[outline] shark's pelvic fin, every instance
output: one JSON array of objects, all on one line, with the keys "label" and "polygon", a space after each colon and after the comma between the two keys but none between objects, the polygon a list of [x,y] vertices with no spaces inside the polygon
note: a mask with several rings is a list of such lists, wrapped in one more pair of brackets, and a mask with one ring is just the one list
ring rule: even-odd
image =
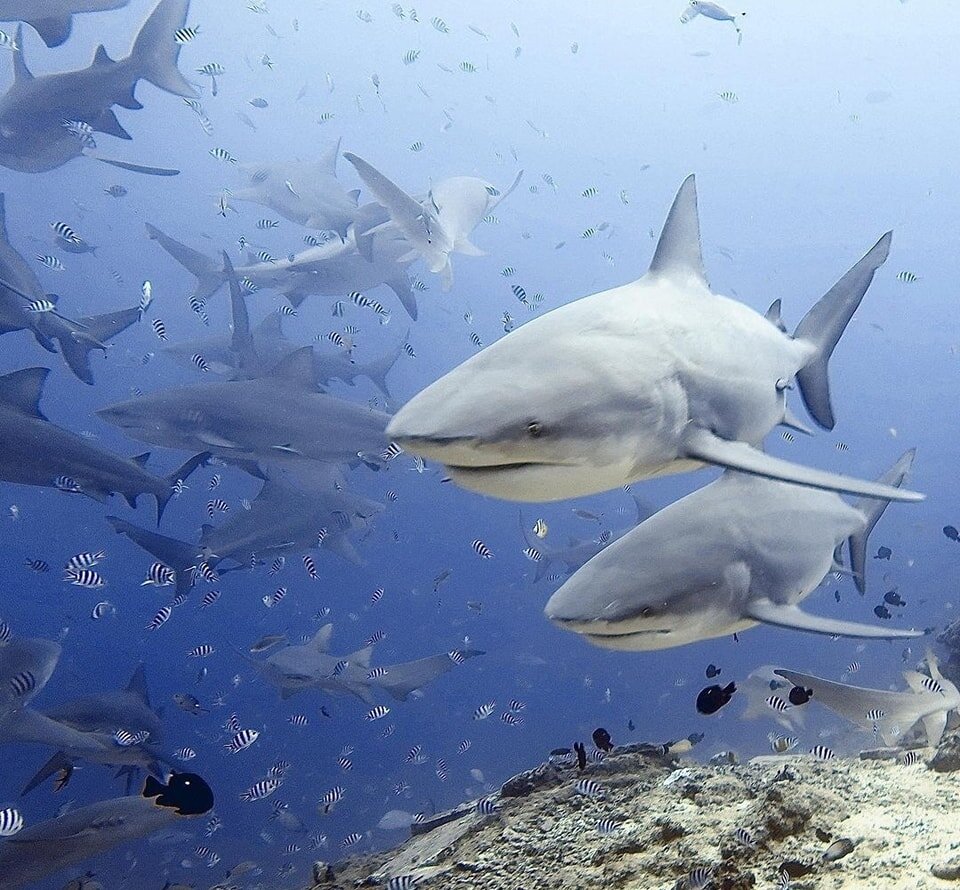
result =
[{"label": "shark's pelvic fin", "polygon": [[706,430],[694,430],[686,436],[683,446],[683,456],[719,466],[781,481],[816,488],[888,500],[913,502],[923,500],[925,495],[907,490],[902,490],[881,483],[871,482],[809,468],[773,457],[745,443],[723,439]]},{"label": "shark's pelvic fin", "polygon": [[805,341],[815,347],[816,353],[797,374],[797,379],[804,402],[811,415],[820,426],[828,430],[834,429],[835,420],[830,399],[828,373],[829,359],[847,324],[858,307],[877,270],[885,261],[889,253],[892,233],[888,232],[822,297],[800,322],[793,338]]},{"label": "shark's pelvic fin", "polygon": [[42,395],[45,382],[50,372],[48,368],[35,367],[21,370],[0,377],[0,401],[26,415],[46,420],[39,408],[39,401]]},{"label": "shark's pelvic fin", "polygon": [[710,289],[703,269],[695,177],[692,173],[682,183],[666,219],[648,274],[657,277],[665,277],[684,282],[694,282],[706,290]]}]

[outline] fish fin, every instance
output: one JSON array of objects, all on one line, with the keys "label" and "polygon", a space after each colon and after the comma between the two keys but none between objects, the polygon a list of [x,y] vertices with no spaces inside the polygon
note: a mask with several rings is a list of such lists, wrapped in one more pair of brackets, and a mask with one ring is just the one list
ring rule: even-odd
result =
[{"label": "fish fin", "polygon": [[138,307],[130,308],[93,316],[84,316],[77,320],[86,330],[87,335],[102,345],[138,321],[140,315]]},{"label": "fish fin", "polygon": [[151,452],[145,452],[130,458],[133,462],[142,467],[144,467],[151,456]]},{"label": "fish fin", "polygon": [[173,494],[174,488],[178,480],[186,480],[198,467],[206,465],[212,456],[210,452],[206,451],[194,455],[164,478],[165,486],[156,496],[157,504],[157,524],[159,525],[165,508]]},{"label": "fish fin", "polygon": [[781,425],[806,435],[812,435],[813,431],[796,417],[785,403],[783,418],[780,422]]},{"label": "fish fin", "polygon": [[321,546],[336,553],[354,565],[361,565],[362,561],[359,554],[350,540],[343,534],[328,535]]},{"label": "fish fin", "polygon": [[177,63],[182,45],[173,40],[171,35],[185,26],[190,0],[160,0],[142,27],[135,41],[130,57],[135,77],[146,79],[162,90],[187,98],[198,98],[198,94],[178,69]]},{"label": "fish fin", "polygon": [[33,80],[34,76],[30,71],[27,66],[23,51],[23,29],[22,24],[18,24],[15,36],[15,41],[21,50],[13,53],[13,63],[14,79],[15,83]]},{"label": "fish fin", "polygon": [[322,167],[332,176],[336,176],[337,159],[340,152],[342,137],[339,137],[336,142],[327,149],[321,157],[319,164]]},{"label": "fish fin", "polygon": [[495,202],[490,203],[489,210],[491,211],[508,197],[517,187],[521,181],[525,171],[521,169],[517,174],[509,187],[499,195]]},{"label": "fish fin", "polygon": [[328,623],[319,629],[312,639],[310,644],[321,652],[329,652],[329,646],[333,631],[333,623]]},{"label": "fish fin", "polygon": [[782,332],[786,333],[787,330],[781,318],[781,301],[778,297],[770,306],[765,313],[765,318],[769,321]]},{"label": "fish fin", "polygon": [[145,670],[145,666],[141,663],[135,670],[124,690],[138,697],[149,710],[151,708],[148,689],[146,681]]},{"label": "fish fin", "polygon": [[424,215],[425,210],[417,201],[367,162],[351,152],[345,152],[344,156],[355,168],[360,177],[380,203],[387,209],[394,220],[401,219],[405,222],[410,223]]},{"label": "fish fin", "polygon": [[358,204],[361,193],[361,189],[348,190],[347,194],[348,196],[354,204]]},{"label": "fish fin", "polygon": [[455,247],[455,251],[466,256],[482,257],[487,255],[487,253],[474,245],[468,238],[463,238],[458,241]]},{"label": "fish fin", "polygon": [[703,269],[695,176],[691,173],[683,182],[670,209],[647,274],[656,277],[665,277],[684,282],[692,282],[704,289],[710,289]]},{"label": "fish fin", "polygon": [[794,339],[803,341],[813,347],[815,351],[804,367],[799,370],[796,376],[802,398],[811,416],[823,429],[832,430],[835,424],[829,389],[828,362],[847,324],[860,304],[877,270],[885,261],[889,253],[892,233],[888,232],[821,298],[803,318],[794,333]]},{"label": "fish fin", "polygon": [[405,274],[385,282],[388,287],[393,291],[412,320],[417,321],[418,309],[415,295],[411,286],[409,278]]},{"label": "fish fin", "polygon": [[223,271],[229,285],[231,299],[232,323],[231,351],[235,354],[239,376],[249,375],[258,364],[253,337],[250,330],[249,317],[244,295],[230,258],[226,251],[222,251]]},{"label": "fish fin", "polygon": [[0,377],[0,400],[9,406],[18,410],[24,414],[46,420],[39,408],[39,402],[49,372],[49,368],[35,367],[21,370]]},{"label": "fish fin", "polygon": [[167,786],[158,781],[154,776],[148,775],[145,781],[144,787],[142,792],[142,796],[147,797],[155,797],[161,794],[167,790]]},{"label": "fish fin", "polygon": [[5,193],[0,192],[0,242],[9,243],[9,236],[6,224],[5,197]]},{"label": "fish fin", "polygon": [[378,389],[389,399],[391,396],[386,379],[386,375],[395,365],[403,351],[403,344],[408,341],[409,329],[407,334],[392,352],[387,353],[380,358],[360,368],[359,373],[371,380]]},{"label": "fish fin", "polygon": [[73,764],[67,757],[63,751],[57,751],[33,776],[21,790],[20,795],[25,796],[31,791],[38,787],[49,777],[62,770],[66,770],[72,773],[73,769]]},{"label": "fish fin", "polygon": [[374,646],[369,645],[346,656],[346,660],[353,665],[369,669]]},{"label": "fish fin", "polygon": [[927,736],[927,745],[934,747],[938,746],[946,727],[947,715],[946,709],[922,717],[921,721]]},{"label": "fish fin", "polygon": [[[36,30],[47,47],[52,48],[62,45],[70,36],[72,29],[72,21],[71,14],[60,16],[48,16],[36,19],[28,19],[27,23]],[[22,47],[21,35],[17,35],[17,45]]]},{"label": "fish fin", "polygon": [[887,629],[882,627],[838,620],[809,614],[794,606],[778,604],[767,599],[749,600],[744,610],[746,616],[761,623],[808,632],[859,638],[886,639],[898,639],[922,636],[922,631],[912,630]]},{"label": "fish fin", "polygon": [[131,140],[132,136],[123,127],[120,123],[115,114],[111,109],[105,109],[92,125],[94,130],[125,140]]},{"label": "fish fin", "polygon": [[[867,538],[881,517],[890,501],[883,499],[859,500],[855,506],[864,514],[865,521],[861,529],[849,537],[851,565],[857,589],[863,595],[866,589],[865,574],[867,559]],[[898,488],[902,485],[915,457],[916,449],[910,449],[902,455],[896,464],[878,479],[879,483],[889,485]]]},{"label": "fish fin", "polygon": [[110,58],[104,45],[100,43],[95,52],[94,58],[91,64],[90,68],[102,68],[109,67],[116,64],[114,60]]},{"label": "fish fin", "polygon": [[687,434],[682,447],[682,456],[738,471],[795,484],[821,489],[897,501],[919,501],[924,499],[924,495],[882,484],[817,470],[773,457],[743,442],[723,439],[706,430],[698,429]]},{"label": "fish fin", "polygon": [[91,157],[99,162],[130,171],[148,175],[167,177],[179,175],[180,170],[172,168],[161,168],[144,165],[140,165],[104,157],[97,154],[87,153],[86,157]]}]

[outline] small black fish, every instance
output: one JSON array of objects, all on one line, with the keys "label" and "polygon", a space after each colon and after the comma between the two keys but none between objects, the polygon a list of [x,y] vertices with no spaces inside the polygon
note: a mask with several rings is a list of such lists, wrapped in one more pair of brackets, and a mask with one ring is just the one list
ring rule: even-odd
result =
[{"label": "small black fish", "polygon": [[877,617],[885,620],[889,620],[892,616],[890,612],[885,605],[882,604],[875,607],[873,611]]},{"label": "small black fish", "polygon": [[327,710],[325,706],[321,706],[320,711],[322,715],[328,718],[331,718],[332,716]]},{"label": "small black fish", "polygon": [[943,532],[946,537],[951,540],[960,542],[960,531],[955,527],[951,525],[943,526]]},{"label": "small black fish", "polygon": [[841,603],[841,598],[840,591],[836,590],[834,594],[835,599],[837,603]]},{"label": "small black fish", "polygon": [[687,738],[691,745],[696,745],[700,743],[705,737],[705,733],[691,733]]},{"label": "small black fish", "polygon": [[705,674],[708,679],[712,679],[721,674],[721,669],[712,663],[706,667]]},{"label": "small black fish", "polygon": [[889,561],[892,555],[892,550],[885,546],[880,546],[874,558],[882,560],[887,560]]},{"label": "small black fish", "polygon": [[786,681],[774,679],[771,679],[768,684],[770,690],[773,691],[783,688],[788,685]]},{"label": "small black fish", "polygon": [[573,746],[577,756],[578,770],[581,771],[586,768],[586,755],[585,746],[580,742],[575,742]]},{"label": "small black fish", "polygon": [[796,706],[800,706],[808,702],[813,695],[813,690],[804,688],[799,686],[794,686],[790,691],[788,697],[791,704]]},{"label": "small black fish", "polygon": [[605,752],[612,750],[614,746],[611,742],[611,737],[608,731],[603,728],[598,728],[593,732],[592,736],[595,746],[599,749]]},{"label": "small black fish", "polygon": [[699,694],[696,701],[696,708],[701,714],[708,715],[713,714],[730,701],[736,690],[736,684],[732,682],[725,687],[714,685],[704,688]]},{"label": "small black fish", "polygon": [[900,596],[896,589],[884,593],[884,602],[894,606],[906,606],[907,604]]},{"label": "small black fish", "polygon": [[209,786],[199,775],[191,773],[173,773],[165,786],[153,776],[147,777],[142,793],[145,798],[155,798],[156,806],[174,808],[178,815],[200,815],[213,809],[214,800],[213,793]]},{"label": "small black fish", "polygon": [[630,718],[627,725],[629,731],[633,732],[636,728],[634,721]]}]

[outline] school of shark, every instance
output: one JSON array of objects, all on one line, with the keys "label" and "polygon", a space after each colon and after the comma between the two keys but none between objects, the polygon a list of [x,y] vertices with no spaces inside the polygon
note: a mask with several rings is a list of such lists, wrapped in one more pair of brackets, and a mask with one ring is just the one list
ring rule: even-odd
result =
[{"label": "school of shark", "polygon": [[[960,722],[959,662],[934,647],[954,608],[940,583],[960,534],[948,519],[953,439],[937,436],[952,400],[941,340],[928,347],[922,322],[941,316],[922,245],[939,192],[870,194],[869,164],[819,156],[835,134],[811,123],[809,169],[780,144],[751,161],[764,124],[738,117],[770,61],[756,54],[786,11],[728,9],[702,0],[618,13],[638,20],[594,23],[609,44],[559,18],[555,30],[505,0],[481,9],[411,7],[382,0],[358,10],[294,0],[0,0],[0,455],[0,748],[0,888],[254,890],[306,887],[314,863],[382,849],[440,812],[487,795],[538,752],[607,724],[619,740],[692,733],[708,753],[728,748],[826,760],[880,744],[894,752],[934,747]],[[860,105],[828,77],[821,86],[861,140],[890,96],[876,89]],[[390,877],[387,890],[444,886],[423,875]],[[627,51],[652,27],[661,42],[640,61]],[[843,11],[825,9],[823,28],[843,33]],[[602,762],[611,734],[598,728],[592,759]]]}]

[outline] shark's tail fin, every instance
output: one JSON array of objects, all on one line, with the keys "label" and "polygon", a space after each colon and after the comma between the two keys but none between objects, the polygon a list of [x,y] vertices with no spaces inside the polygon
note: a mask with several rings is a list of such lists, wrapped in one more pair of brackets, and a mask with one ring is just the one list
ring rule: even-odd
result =
[{"label": "shark's tail fin", "polygon": [[407,342],[409,331],[392,352],[387,353],[378,359],[362,367],[360,373],[370,379],[374,384],[388,399],[392,398],[386,379],[386,375],[393,367],[403,351],[403,344]]},{"label": "shark's tail fin", "polygon": [[165,477],[165,489],[157,495],[157,522],[159,526],[165,508],[173,494],[177,483],[186,479],[199,467],[207,464],[211,456],[210,452],[201,452],[190,458],[179,467]]},{"label": "shark's tail fin", "polygon": [[192,586],[192,575],[190,570],[197,561],[199,545],[164,536],[116,517],[108,515],[106,519],[118,534],[124,535],[159,561],[176,572],[175,594],[187,593]]},{"label": "shark's tail fin", "polygon": [[225,273],[215,260],[183,244],[167,235],[147,222],[146,227],[148,235],[152,240],[156,240],[161,246],[168,253],[189,272],[196,277],[197,281],[193,296],[205,301],[219,290],[226,278]]},{"label": "shark's tail fin", "polygon": [[186,98],[197,98],[197,92],[187,81],[177,67],[181,44],[174,39],[176,32],[185,26],[189,7],[189,0],[160,0],[140,30],[131,53],[130,58],[136,77],[148,80],[160,89]]},{"label": "shark's tail fin", "polygon": [[813,419],[824,429],[833,430],[835,421],[830,399],[828,375],[829,359],[847,324],[858,307],[876,272],[889,255],[892,233],[888,232],[822,297],[800,322],[794,334],[795,339],[806,341],[816,349],[813,356],[796,375],[803,400]]},{"label": "shark's tail fin", "polygon": [[89,361],[89,353],[95,349],[105,349],[104,343],[138,321],[139,315],[138,308],[134,308],[78,319],[84,330],[71,336],[65,335],[58,338],[61,354],[68,365],[78,379],[89,385],[94,383],[93,376]]},{"label": "shark's tail fin", "polygon": [[436,655],[410,662],[390,666],[384,676],[376,679],[371,685],[376,685],[388,692],[392,697],[400,701],[406,700],[410,693],[424,686],[442,674],[452,669],[464,659],[486,654],[479,650],[459,650],[456,659],[449,654]]},{"label": "shark's tail fin", "polygon": [[[883,514],[890,501],[879,499],[861,499],[856,506],[865,515],[865,523],[861,530],[850,536],[849,543],[852,570],[857,588],[861,594],[865,594],[865,571],[867,552],[867,538]],[[898,488],[902,485],[915,457],[916,449],[910,449],[901,456],[897,463],[878,479],[880,483]]]}]

